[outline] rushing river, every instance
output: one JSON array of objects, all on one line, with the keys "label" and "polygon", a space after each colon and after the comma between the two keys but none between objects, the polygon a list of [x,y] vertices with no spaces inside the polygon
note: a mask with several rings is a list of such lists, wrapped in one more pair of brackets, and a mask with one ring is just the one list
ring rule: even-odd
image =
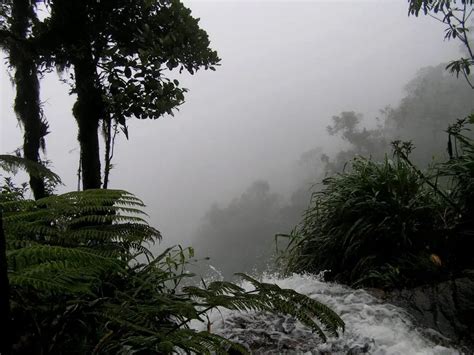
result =
[{"label": "rushing river", "polygon": [[[211,331],[242,344],[250,345],[255,353],[342,354],[398,354],[402,355],[419,354],[433,355],[448,354],[460,354],[458,350],[437,344],[440,337],[432,331],[415,327],[408,314],[400,308],[382,302],[365,291],[352,289],[338,284],[323,282],[315,276],[303,275],[294,275],[288,278],[264,277],[263,281],[277,284],[283,288],[290,288],[320,301],[329,306],[339,314],[346,324],[346,331],[338,338],[330,338],[322,345],[317,336],[300,324],[292,319],[254,312],[244,313],[226,310],[214,311],[209,314]],[[206,329],[208,324],[195,323],[191,326],[197,329]],[[251,290],[251,284],[243,283],[242,287]]]}]

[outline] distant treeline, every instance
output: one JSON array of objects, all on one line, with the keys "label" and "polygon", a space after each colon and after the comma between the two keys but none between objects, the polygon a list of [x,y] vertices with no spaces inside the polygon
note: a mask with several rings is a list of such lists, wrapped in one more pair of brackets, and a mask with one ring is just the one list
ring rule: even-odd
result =
[{"label": "distant treeline", "polygon": [[353,111],[346,111],[332,117],[331,125],[327,127],[327,133],[346,143],[345,148],[336,152],[325,152],[324,148],[317,147],[302,154],[299,160],[300,177],[288,202],[280,193],[271,191],[268,181],[257,181],[250,185],[242,195],[234,199],[226,206],[213,205],[204,216],[204,220],[194,236],[194,244],[198,245],[202,256],[209,256],[211,265],[217,268],[226,277],[231,277],[233,273],[239,270],[252,271],[261,271],[266,269],[272,256],[275,252],[275,235],[279,233],[288,233],[299,221],[310,200],[310,189],[318,189],[323,178],[350,168],[347,163],[357,156],[371,157],[376,160],[381,159],[387,154],[391,154],[391,142],[395,140],[411,141],[415,147],[410,156],[411,160],[422,168],[434,162],[444,160],[448,155],[447,150],[448,136],[446,132],[447,127],[458,119],[463,118],[473,111],[472,90],[464,81],[445,71],[446,64],[423,68],[417,74],[405,87],[405,96],[396,107],[386,107],[380,110],[380,117],[368,119]]}]

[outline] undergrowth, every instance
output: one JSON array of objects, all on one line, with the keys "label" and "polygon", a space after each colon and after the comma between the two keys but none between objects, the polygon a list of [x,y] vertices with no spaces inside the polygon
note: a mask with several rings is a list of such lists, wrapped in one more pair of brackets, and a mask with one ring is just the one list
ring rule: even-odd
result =
[{"label": "undergrowth", "polygon": [[387,288],[412,286],[444,279],[466,268],[474,268],[474,263],[471,252],[473,246],[474,226],[471,221],[474,204],[474,143],[467,133],[469,119],[459,121],[448,130],[450,136],[449,145],[451,159],[445,163],[434,166],[422,173],[409,159],[411,144],[395,142],[393,159],[386,158],[380,162],[361,157],[354,158],[348,170],[325,179],[321,190],[313,193],[311,203],[299,225],[288,235],[289,244],[282,258],[288,272],[319,272],[329,270],[325,275],[330,279],[356,286],[366,286]]},{"label": "undergrowth", "polygon": [[191,329],[188,324],[193,320],[206,321],[206,312],[217,307],[221,307],[244,311],[253,310],[291,315],[313,330],[323,342],[328,335],[335,336],[344,328],[344,324],[337,314],[319,302],[296,292],[261,282],[246,275],[240,276],[253,284],[254,290],[247,292],[237,285],[227,282],[213,282],[202,287],[181,285],[183,280],[194,277],[186,271],[186,265],[194,253],[192,248],[169,248],[156,257],[148,248],[161,237],[158,230],[148,225],[143,209],[143,202],[128,192],[117,190],[91,190],[54,195],[35,201],[23,198],[24,188],[17,188],[9,179],[0,192],[0,208],[2,212],[7,248],[8,277],[10,284],[11,326],[12,352],[28,354],[165,354],[179,351],[198,354],[225,353],[231,349],[235,352],[246,353],[248,349],[210,332]]}]

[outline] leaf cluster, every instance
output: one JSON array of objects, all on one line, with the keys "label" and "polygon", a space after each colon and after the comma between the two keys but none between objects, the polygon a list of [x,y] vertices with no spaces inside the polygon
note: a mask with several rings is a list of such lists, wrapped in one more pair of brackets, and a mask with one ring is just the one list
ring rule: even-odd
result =
[{"label": "leaf cluster", "polygon": [[474,11],[472,7],[474,3],[472,0],[409,0],[409,14],[417,16],[421,12],[434,18],[447,26],[445,30],[445,40],[457,39],[462,43],[467,52],[468,57],[455,60],[449,63],[446,68],[450,72],[456,74],[457,78],[461,73],[469,85],[474,89],[470,76],[471,72],[470,68],[474,63],[474,53],[472,49],[469,36],[471,28],[467,25]]},{"label": "leaf cluster", "polygon": [[130,117],[156,119],[165,114],[173,115],[173,110],[184,102],[184,95],[187,89],[181,87],[177,79],[172,80],[166,73],[174,69],[185,70],[192,75],[201,68],[214,70],[219,61],[217,53],[209,48],[210,43],[207,33],[199,27],[199,20],[191,16],[191,11],[178,0],[159,0],[153,1],[117,0],[72,2],[65,0],[50,1],[51,16],[35,28],[36,37],[35,42],[42,54],[43,62],[50,66],[69,68],[83,53],[85,48],[91,44],[93,61],[97,69],[97,84],[101,89],[107,112],[116,122],[125,127],[125,120]]},{"label": "leaf cluster", "polygon": [[408,0],[409,6],[409,14],[417,16],[422,12],[426,15],[430,12],[436,13],[451,9],[453,5],[456,6],[456,4],[469,5],[474,5],[474,0]]}]

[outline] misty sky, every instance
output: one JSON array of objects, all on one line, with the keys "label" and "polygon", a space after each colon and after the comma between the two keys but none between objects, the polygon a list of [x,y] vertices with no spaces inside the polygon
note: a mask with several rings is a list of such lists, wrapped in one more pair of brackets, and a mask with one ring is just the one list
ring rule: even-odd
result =
[{"label": "misty sky", "polygon": [[[455,42],[443,42],[443,25],[427,17],[407,17],[407,1],[235,1],[184,1],[201,20],[201,25],[209,34],[213,48],[217,50],[222,61],[216,72],[203,71],[194,76],[179,76],[181,83],[190,90],[185,103],[173,118],[165,117],[156,121],[129,120],[130,142],[120,136],[116,146],[110,187],[125,189],[135,193],[147,203],[151,222],[163,232],[166,244],[181,242],[188,243],[188,237],[213,202],[226,203],[257,179],[269,180],[273,190],[283,193],[290,191],[296,178],[292,168],[302,153],[318,146],[333,147],[325,131],[331,116],[346,110],[353,110],[374,118],[380,109],[389,104],[396,105],[403,94],[403,87],[421,67],[448,61],[459,57],[459,45]],[[77,185],[78,150],[76,125],[70,109],[75,99],[68,96],[69,87],[59,82],[55,73],[42,80],[42,99],[52,133],[47,136],[47,157],[53,161],[53,170],[61,176],[66,185],[62,191],[75,189]],[[21,135],[12,107],[14,93],[2,60],[1,87],[0,153],[11,152],[21,145]]]}]

